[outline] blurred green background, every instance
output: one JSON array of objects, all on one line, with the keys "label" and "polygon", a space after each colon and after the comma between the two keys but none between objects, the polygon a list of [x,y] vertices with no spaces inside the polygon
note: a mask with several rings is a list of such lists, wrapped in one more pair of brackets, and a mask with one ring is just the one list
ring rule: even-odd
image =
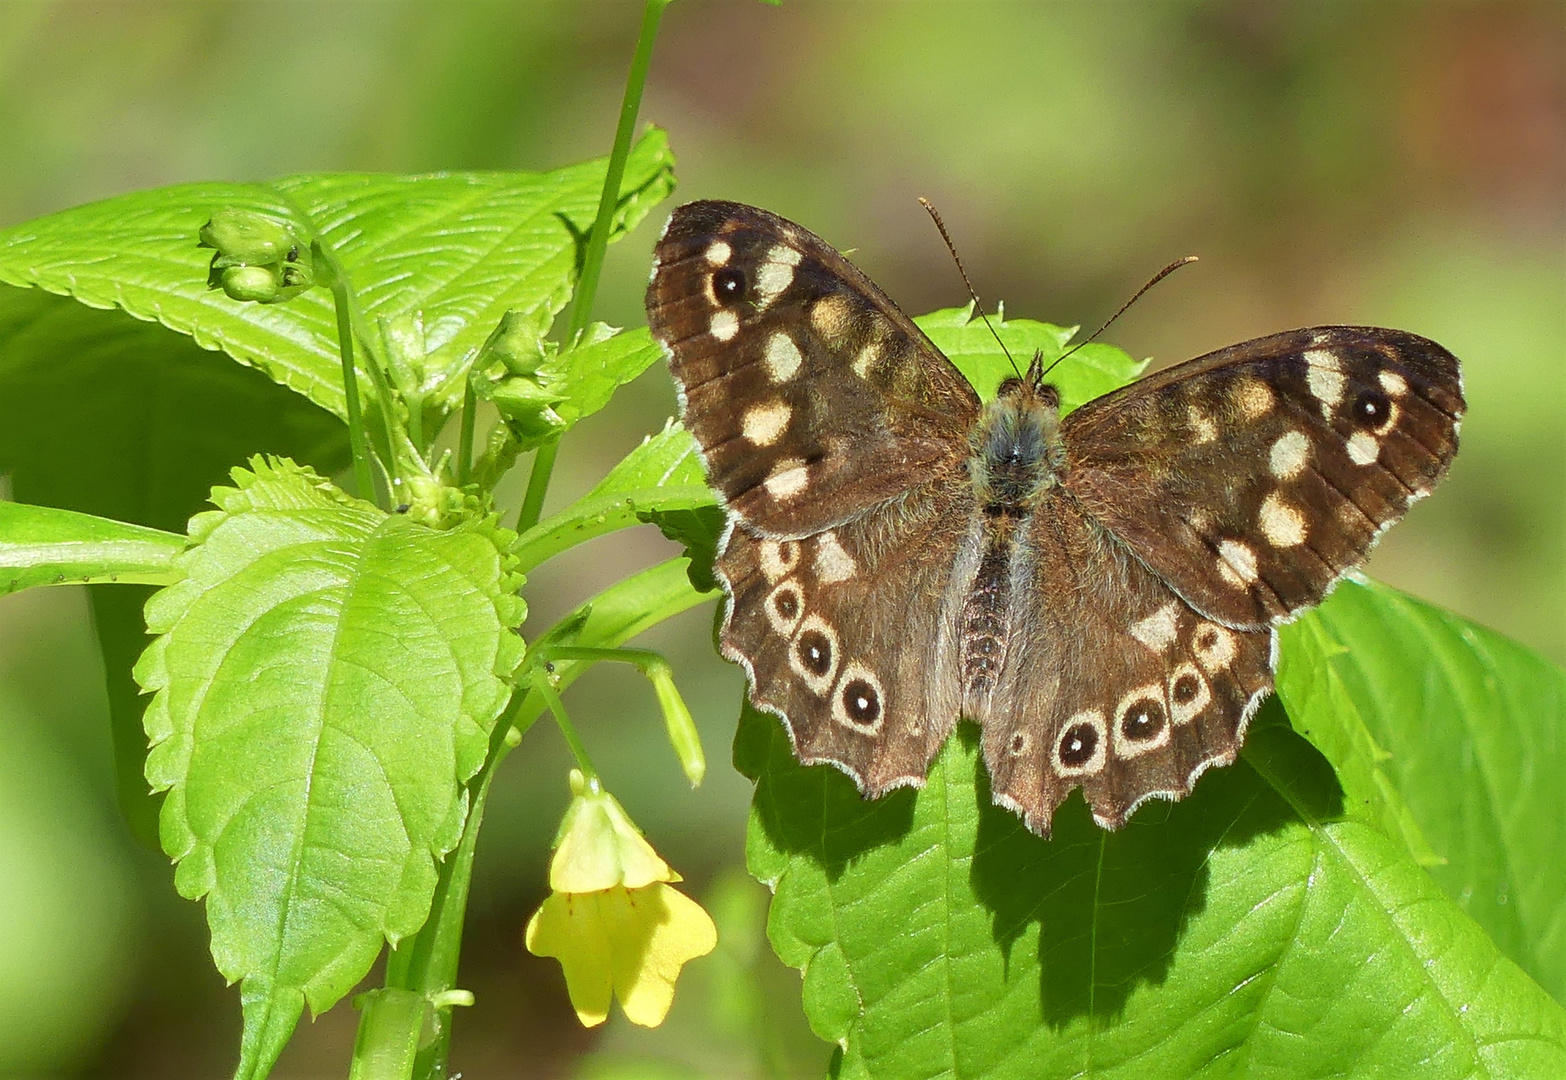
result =
[{"label": "blurred green background", "polygon": [[[1419,505],[1374,555],[1370,572],[1566,660],[1566,10],[1557,2],[799,2],[772,9],[749,0],[682,0],[667,12],[642,115],[668,128],[679,158],[680,196],[752,201],[800,221],[846,250],[910,313],[964,302],[960,280],[914,197],[927,194],[942,208],[982,297],[1016,315],[1095,326],[1160,265],[1192,251],[1203,259],[1140,302],[1107,337],[1159,366],[1276,329],[1326,322],[1395,325],[1441,340],[1464,360],[1470,406],[1461,453],[1439,496]],[[547,169],[607,152],[641,6],[630,2],[6,2],[0,13],[0,225],[135,188],[206,178],[252,179],[305,170]],[[461,981],[479,1003],[459,1014],[453,1068],[468,1076],[819,1076],[828,1055],[799,1015],[797,977],[774,961],[762,937],[766,892],[741,873],[747,783],[725,763],[742,681],[712,655],[710,605],[648,635],[674,662],[714,764],[700,792],[684,787],[644,682],[603,668],[570,693],[583,734],[615,792],[721,922],[720,954],[691,966],[665,1029],[646,1033],[617,1018],[593,1033],[575,1025],[557,965],[525,954],[519,931],[543,893],[545,851],[565,801],[566,751],[543,724],[503,769],[482,838]],[[63,588],[0,598],[0,1076],[223,1077],[231,1066],[239,1004],[208,964],[201,909],[175,898],[166,861],[130,841],[114,810],[102,670],[81,593]],[[550,506],[578,495],[674,408],[666,373],[655,368],[567,438]],[[628,571],[673,553],[651,528],[600,540],[552,564],[529,585],[536,627]],[[342,1077],[357,1017],[346,1003],[299,1032],[276,1077]],[[660,213],[611,252],[597,315],[635,326]]]}]

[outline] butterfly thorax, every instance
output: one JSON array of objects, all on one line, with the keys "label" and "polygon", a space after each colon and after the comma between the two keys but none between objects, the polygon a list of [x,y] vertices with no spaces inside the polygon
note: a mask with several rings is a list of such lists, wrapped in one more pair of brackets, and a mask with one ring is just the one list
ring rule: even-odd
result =
[{"label": "butterfly thorax", "polygon": [[1052,386],[1037,387],[1022,379],[1009,379],[1001,386],[998,396],[986,406],[971,438],[973,453],[969,466],[977,505],[990,517],[1020,517],[1029,514],[1060,480],[1065,458],[1059,427],[1058,391]]},{"label": "butterfly thorax", "polygon": [[1017,541],[1029,519],[1061,481],[1065,455],[1059,428],[1059,397],[1054,387],[1010,378],[986,407],[973,433],[969,467],[982,536],[979,565],[963,608],[960,641],[965,715],[981,719],[1008,648],[1011,582]]}]

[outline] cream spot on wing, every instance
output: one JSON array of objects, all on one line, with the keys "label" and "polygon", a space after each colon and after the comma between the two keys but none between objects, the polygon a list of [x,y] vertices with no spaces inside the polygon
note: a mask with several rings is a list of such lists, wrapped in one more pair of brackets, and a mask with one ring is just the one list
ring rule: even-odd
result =
[{"label": "cream spot on wing", "polygon": [[763,574],[769,582],[775,582],[779,579],[788,575],[798,566],[801,554],[801,546],[798,541],[788,540],[762,540],[759,545],[758,563]]},{"label": "cream spot on wing", "polygon": [[861,378],[868,378],[871,371],[879,359],[881,347],[878,342],[872,342],[861,349],[855,359],[852,366],[854,372]]},{"label": "cream spot on wing", "polygon": [[1407,381],[1396,372],[1386,370],[1378,372],[1378,379],[1384,391],[1394,397],[1404,395],[1408,389]]},{"label": "cream spot on wing", "polygon": [[717,312],[712,316],[709,327],[709,331],[714,338],[724,342],[732,340],[737,334],[739,327],[739,321],[737,315],[731,311],[723,310]]},{"label": "cream spot on wing", "polygon": [[[1166,745],[1170,738],[1171,727],[1164,702],[1164,688],[1157,683],[1136,688],[1124,695],[1116,708],[1113,734],[1114,748],[1118,757],[1131,758]],[[1132,736],[1136,731],[1157,728],[1152,734],[1139,739]],[[1135,722],[1138,717],[1143,718],[1144,724],[1140,725]]]},{"label": "cream spot on wing", "polygon": [[778,383],[786,382],[796,374],[802,365],[803,358],[798,347],[787,332],[778,331],[769,339],[764,361],[773,382]]},{"label": "cream spot on wing", "polygon": [[1218,430],[1215,422],[1194,404],[1187,407],[1187,418],[1196,444],[1200,445],[1215,441],[1218,435]]},{"label": "cream spot on wing", "polygon": [[756,285],[758,310],[763,310],[792,283],[794,275],[794,266],[800,262],[800,252],[783,245],[775,245],[767,254],[758,271]]},{"label": "cream spot on wing", "polygon": [[840,543],[833,531],[820,533],[815,539],[814,569],[819,579],[824,583],[832,584],[850,580],[857,574],[858,568],[856,562]]},{"label": "cream spot on wing", "polygon": [[1176,667],[1169,677],[1167,690],[1172,722],[1177,725],[1189,722],[1201,713],[1211,701],[1211,693],[1208,683],[1196,666],[1187,661]]},{"label": "cream spot on wing", "polygon": [[796,458],[787,458],[777,463],[763,483],[768,494],[778,501],[786,501],[796,496],[808,486],[808,472],[803,460]]},{"label": "cream spot on wing", "polygon": [[781,436],[788,426],[792,413],[792,406],[785,401],[774,401],[748,407],[742,417],[742,433],[747,440],[758,446],[770,446]]},{"label": "cream spot on wing", "polygon": [[1307,365],[1307,383],[1310,393],[1321,402],[1323,415],[1330,418],[1332,409],[1342,400],[1345,379],[1340,362],[1331,351],[1315,349],[1306,351],[1304,355]]},{"label": "cream spot on wing", "polygon": [[1131,635],[1148,648],[1157,653],[1162,653],[1168,650],[1176,639],[1178,606],[1172,602],[1165,605],[1152,614],[1130,626],[1129,631]]},{"label": "cream spot on wing", "polygon": [[1380,441],[1367,432],[1357,432],[1348,440],[1347,451],[1351,460],[1354,464],[1362,466],[1371,464],[1378,459],[1380,450]]},{"label": "cream spot on wing", "polygon": [[1247,587],[1258,580],[1256,554],[1252,548],[1242,542],[1227,539],[1220,542],[1218,549],[1218,568],[1222,577],[1237,588]]},{"label": "cream spot on wing", "polygon": [[1291,480],[1297,478],[1304,470],[1308,462],[1309,454],[1309,441],[1303,433],[1297,430],[1293,430],[1286,433],[1275,442],[1270,452],[1270,471],[1275,478],[1282,480]]},{"label": "cream spot on wing", "polygon": [[810,310],[811,321],[816,330],[829,339],[839,338],[847,334],[851,323],[851,310],[849,300],[841,295],[833,294],[825,297],[815,303]]},{"label": "cream spot on wing", "polygon": [[1226,668],[1232,663],[1237,653],[1237,640],[1233,631],[1213,623],[1204,622],[1197,627],[1192,639],[1193,651],[1202,668],[1209,673]]},{"label": "cream spot on wing", "polygon": [[1253,420],[1265,415],[1273,409],[1275,402],[1274,392],[1267,384],[1256,378],[1247,377],[1239,380],[1233,387],[1233,400],[1240,413],[1248,420]]},{"label": "cream spot on wing", "polygon": [[847,728],[868,735],[877,734],[881,727],[885,712],[885,695],[881,682],[874,672],[856,660],[845,665],[834,690],[832,704],[832,714],[834,721]]},{"label": "cream spot on wing", "polygon": [[1259,512],[1258,523],[1263,534],[1269,543],[1280,548],[1296,546],[1303,543],[1307,533],[1305,518],[1301,512],[1286,501],[1275,490],[1264,499]]},{"label": "cream spot on wing", "polygon": [[726,241],[718,240],[709,245],[704,253],[707,262],[714,266],[722,266],[728,262],[732,254],[732,248]]},{"label": "cream spot on wing", "polygon": [[1064,723],[1051,753],[1051,763],[1057,774],[1065,777],[1097,774],[1103,767],[1107,754],[1107,734],[1104,715],[1101,710],[1090,709],[1077,712]]}]

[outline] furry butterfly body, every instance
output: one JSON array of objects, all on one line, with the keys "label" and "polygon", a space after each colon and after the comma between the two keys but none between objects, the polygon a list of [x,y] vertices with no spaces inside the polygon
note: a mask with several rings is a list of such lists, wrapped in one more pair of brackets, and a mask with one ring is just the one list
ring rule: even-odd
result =
[{"label": "furry butterfly body", "polygon": [[809,231],[764,211],[730,202],[699,202],[677,209],[659,245],[647,300],[649,326],[668,352],[687,424],[730,520],[715,566],[728,597],[720,646],[748,672],[751,702],[783,719],[800,760],[843,768],[867,796],[918,783],[960,717],[978,722],[993,795],[1044,836],[1059,802],[1080,785],[1099,824],[1117,828],[1148,797],[1182,798],[1205,768],[1234,761],[1250,717],[1272,686],[1276,627],[1317,602],[1449,467],[1464,406],[1458,360],[1434,342],[1395,330],[1327,326],[1272,335],[1178,365],[1087,403],[1065,417],[1038,360],[984,404],[950,362],[859,270]]}]

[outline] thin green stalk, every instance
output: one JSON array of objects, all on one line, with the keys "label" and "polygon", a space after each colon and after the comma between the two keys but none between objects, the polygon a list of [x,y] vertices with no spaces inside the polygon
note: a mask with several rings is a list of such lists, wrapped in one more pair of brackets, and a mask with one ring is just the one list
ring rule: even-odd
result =
[{"label": "thin green stalk", "polygon": [[348,290],[345,282],[334,263],[332,267],[332,289],[339,341],[350,443],[356,484],[360,498],[374,501],[375,493],[366,443],[354,358],[354,333],[350,314]]},{"label": "thin green stalk", "polygon": [[576,646],[552,645],[545,643],[534,651],[534,659],[540,663],[562,660],[621,662],[633,665],[644,674],[670,669],[667,660],[659,654],[651,650],[624,648],[607,648]]},{"label": "thin green stalk", "polygon": [[586,779],[591,780],[598,776],[583,745],[567,715],[559,695],[549,684],[550,675],[540,670],[539,675],[534,681],[534,688],[544,700],[554,717],[561,732],[577,761],[578,766]]},{"label": "thin green stalk", "polygon": [[544,500],[550,481],[559,443],[552,441],[539,447],[535,453],[527,489],[514,528],[516,532],[523,533],[537,524],[540,519]]},{"label": "thin green stalk", "polygon": [[[617,130],[593,227],[589,236],[580,279],[574,296],[565,336],[566,343],[573,341],[587,328],[601,272],[614,214],[618,207],[620,188],[631,145],[642,96],[650,66],[653,47],[663,12],[670,0],[647,0],[638,41],[627,80]],[[528,487],[516,525],[517,532],[525,531],[538,523],[556,459],[556,443],[549,443],[539,448],[535,455]]]},{"label": "thin green stalk", "polygon": [[465,384],[461,422],[457,465],[459,486],[467,486],[471,481],[473,452],[476,418],[476,394],[471,373]]}]

